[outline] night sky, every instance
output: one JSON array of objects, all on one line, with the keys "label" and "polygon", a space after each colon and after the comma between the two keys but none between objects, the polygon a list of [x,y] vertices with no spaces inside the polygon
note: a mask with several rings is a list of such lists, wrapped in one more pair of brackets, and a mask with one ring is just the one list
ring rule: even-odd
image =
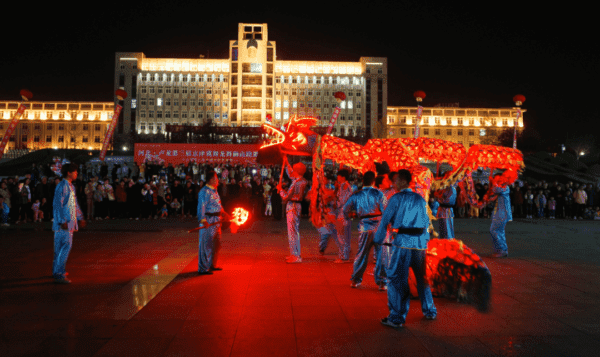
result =
[{"label": "night sky", "polygon": [[239,8],[227,2],[144,1],[133,5],[105,4],[93,6],[37,5],[25,10],[19,25],[7,27],[8,21],[3,22],[3,50],[1,70],[0,100],[19,100],[19,89],[26,88],[34,93],[34,100],[112,101],[113,96],[114,52],[143,52],[149,57],[196,58],[200,55],[223,59],[228,57],[228,41],[237,38],[238,23],[268,23],[269,39],[277,42],[277,54],[279,60],[302,60],[358,61],[361,56],[388,57],[388,105],[416,105],[412,93],[419,89],[426,92],[425,107],[441,103],[460,103],[460,107],[511,107],[514,94],[525,94],[525,128],[539,133],[545,139],[562,141],[598,130],[596,104],[599,60],[597,40],[590,34],[597,33],[592,12],[582,7],[550,8],[550,4],[534,5],[505,2],[499,7],[492,2],[452,3],[430,5],[425,2],[378,3],[374,2],[337,2],[324,6],[328,2],[279,2],[267,5],[263,2],[250,2],[258,5]]}]

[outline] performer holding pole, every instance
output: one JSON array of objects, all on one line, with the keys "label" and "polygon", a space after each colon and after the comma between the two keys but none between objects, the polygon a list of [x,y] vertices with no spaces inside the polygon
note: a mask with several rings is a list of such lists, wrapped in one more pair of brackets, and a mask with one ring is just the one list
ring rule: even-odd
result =
[{"label": "performer holding pole", "polygon": [[[434,197],[439,204],[436,214],[437,222],[438,220],[439,236],[440,239],[455,239],[453,217],[454,219],[454,213],[453,208],[456,203],[457,193],[456,189],[453,185],[440,190],[439,190],[434,193]],[[441,178],[443,175],[439,174]]]},{"label": "performer holding pole", "polygon": [[400,192],[391,197],[382,217],[374,239],[375,244],[380,245],[384,243],[388,225],[391,225],[393,233],[392,253],[389,265],[386,270],[388,281],[388,299],[389,315],[381,320],[382,324],[395,328],[402,327],[405,321],[410,305],[408,277],[409,277],[409,268],[412,268],[417,282],[417,288],[422,307],[422,312],[426,318],[432,320],[436,318],[437,312],[433,300],[431,291],[426,279],[426,250],[430,236],[428,231],[429,221],[425,199],[408,188],[413,176],[408,170],[400,170],[394,178],[394,184]]},{"label": "performer holding pole", "polygon": [[[333,263],[349,263],[351,230],[351,221],[345,218],[342,210],[346,202],[352,194],[352,189],[348,181],[350,171],[346,169],[341,169],[337,172],[337,176],[334,193],[334,207],[331,211],[335,217],[335,222],[325,227],[329,233],[334,235],[339,251],[338,258]],[[326,248],[328,243],[328,235],[323,235],[322,233],[320,244],[320,254],[324,254]]]},{"label": "performer holding pole", "polygon": [[221,224],[214,224],[219,222],[223,210],[217,189],[219,180],[216,171],[209,171],[207,174],[207,183],[200,191],[198,195],[198,203],[197,212],[199,223],[207,228],[199,230],[199,254],[198,271],[199,275],[208,275],[213,274],[213,271],[219,271],[223,269],[216,266],[217,259],[220,248],[221,228]]},{"label": "performer holding pole", "polygon": [[[378,227],[381,216],[384,209],[384,197],[383,193],[374,187],[375,181],[375,172],[369,171],[363,175],[363,188],[352,195],[343,207],[343,214],[345,218],[349,220],[351,211],[355,211],[360,220],[359,227],[359,233],[358,250],[354,261],[353,272],[351,278],[351,288],[358,288],[361,284],[364,272],[366,271],[369,254],[373,245],[374,234]],[[374,275],[376,284],[380,286],[384,283],[379,272],[375,271]],[[376,256],[380,256],[379,251],[380,247],[375,246]],[[378,263],[376,267],[382,267]]]},{"label": "performer holding pole", "polygon": [[[493,190],[494,194],[497,195],[497,201],[492,214],[492,223],[490,228],[490,232],[494,249],[494,253],[490,257],[497,258],[508,257],[508,250],[506,240],[505,228],[508,221],[512,221],[512,215],[510,197],[510,188],[507,186],[504,188],[494,185]],[[497,174],[493,177],[496,179],[501,175]]]},{"label": "performer holding pole", "polygon": [[306,171],[306,167],[302,162],[296,163],[291,168],[285,159],[286,171],[292,180],[290,187],[286,190],[283,190],[280,183],[277,188],[282,199],[286,204],[286,214],[288,233],[288,240],[290,248],[290,255],[286,259],[286,263],[302,263],[301,254],[300,235],[299,228],[301,212],[301,203],[305,197],[308,185],[308,181],[303,176]]},{"label": "performer holding pole", "polygon": [[[388,227],[386,236],[384,240],[384,244],[379,251],[380,255],[377,259],[377,263],[379,266],[375,268],[380,274],[383,283],[378,286],[380,291],[387,289],[387,285],[386,280],[387,276],[385,271],[389,263],[391,255],[392,231],[390,227]],[[384,196],[384,209],[386,208],[392,196],[399,192],[394,184],[398,172],[390,172],[385,175],[384,180],[380,188]],[[386,242],[390,245],[385,245]]]}]

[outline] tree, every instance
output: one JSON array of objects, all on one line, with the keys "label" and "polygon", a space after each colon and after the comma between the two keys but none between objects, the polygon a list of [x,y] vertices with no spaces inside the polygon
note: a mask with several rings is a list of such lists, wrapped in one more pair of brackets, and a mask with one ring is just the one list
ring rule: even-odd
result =
[{"label": "tree", "polygon": [[[525,130],[517,130],[517,149],[523,152],[534,152],[546,149],[547,142],[538,131],[532,128],[529,128]],[[486,135],[485,140],[482,140],[482,144],[503,146],[508,147],[513,147],[514,127],[503,128],[497,135]]]}]

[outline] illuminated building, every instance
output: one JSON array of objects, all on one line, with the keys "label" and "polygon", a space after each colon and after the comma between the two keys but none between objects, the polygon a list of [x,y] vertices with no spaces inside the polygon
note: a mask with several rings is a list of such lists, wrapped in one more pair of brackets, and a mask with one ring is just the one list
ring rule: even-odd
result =
[{"label": "illuminated building", "polygon": [[265,122],[267,115],[271,116],[275,125],[284,124],[291,115],[311,115],[319,118],[319,125],[326,126],[336,105],[334,93],[342,90],[346,95],[334,132],[340,135],[365,134],[377,127],[385,126],[384,120],[387,109],[387,59],[378,57],[361,57],[358,62],[300,61],[277,59],[276,42],[269,40],[267,24],[249,24],[239,23],[238,39],[229,41],[229,59],[203,59],[148,58],[142,53],[116,53],[115,64],[115,89],[122,88],[130,94],[125,101],[116,134],[128,134],[132,129],[141,134],[162,132],[167,124],[201,125],[209,120],[220,126],[258,126]]},{"label": "illuminated building", "polygon": [[[20,120],[7,145],[7,150],[14,149],[24,149],[35,150],[49,148],[61,148],[100,150],[103,142],[106,131],[114,112],[114,103],[110,102],[39,102],[33,101],[26,103],[27,108]],[[0,138],[3,137],[20,103],[16,101],[0,101]]]},{"label": "illuminated building", "polygon": [[[494,144],[501,132],[507,128],[514,128],[514,123],[516,116],[516,108],[461,108],[457,104],[432,107],[423,107],[420,126],[420,136],[441,139],[461,143],[467,148],[476,144]],[[387,128],[385,134],[387,138],[403,138],[414,137],[414,132],[417,113],[417,106],[387,106]],[[523,131],[523,117],[526,110],[521,108],[522,114],[519,119],[517,131]]]}]

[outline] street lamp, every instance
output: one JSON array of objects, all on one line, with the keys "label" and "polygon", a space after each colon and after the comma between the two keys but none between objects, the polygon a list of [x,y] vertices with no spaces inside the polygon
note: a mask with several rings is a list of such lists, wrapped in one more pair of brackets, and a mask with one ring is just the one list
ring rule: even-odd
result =
[{"label": "street lamp", "polygon": [[580,157],[585,155],[585,153],[586,152],[583,151],[579,152],[579,153],[577,157],[578,162]]}]

